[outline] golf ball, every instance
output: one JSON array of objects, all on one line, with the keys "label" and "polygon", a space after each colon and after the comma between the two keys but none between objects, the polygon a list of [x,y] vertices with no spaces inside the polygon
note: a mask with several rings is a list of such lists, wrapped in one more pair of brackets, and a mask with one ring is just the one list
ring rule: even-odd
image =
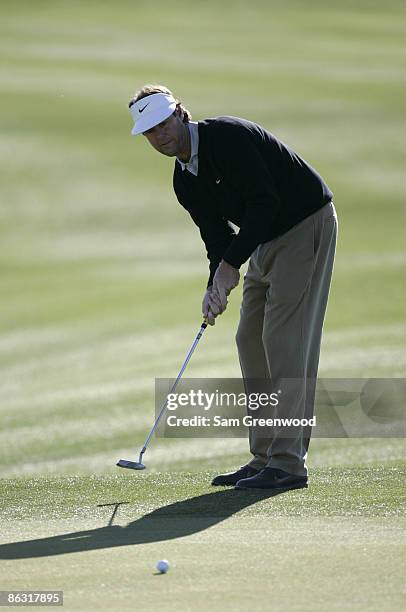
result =
[{"label": "golf ball", "polygon": [[169,569],[169,564],[167,560],[159,560],[156,565],[156,569],[161,573],[166,573]]}]

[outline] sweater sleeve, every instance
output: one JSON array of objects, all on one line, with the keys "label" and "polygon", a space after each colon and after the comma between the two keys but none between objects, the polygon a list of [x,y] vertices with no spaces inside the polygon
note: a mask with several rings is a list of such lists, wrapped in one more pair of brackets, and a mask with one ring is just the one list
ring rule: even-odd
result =
[{"label": "sweater sleeve", "polygon": [[200,235],[206,247],[207,257],[209,260],[209,277],[207,285],[208,287],[212,285],[214,275],[224,253],[232,241],[235,235],[234,231],[227,222],[220,214],[199,202],[195,199],[192,201],[187,194],[179,185],[174,183],[175,192],[179,202],[189,213],[194,222],[199,227]]},{"label": "sweater sleeve", "polygon": [[223,259],[235,268],[239,268],[250,256],[259,244],[266,242],[269,235],[269,229],[280,208],[280,199],[271,172],[262,155],[260,149],[259,136],[253,134],[246,126],[226,125],[217,149],[221,156],[220,162],[225,171],[228,180],[237,187],[245,203],[245,213],[238,233],[223,253]]}]

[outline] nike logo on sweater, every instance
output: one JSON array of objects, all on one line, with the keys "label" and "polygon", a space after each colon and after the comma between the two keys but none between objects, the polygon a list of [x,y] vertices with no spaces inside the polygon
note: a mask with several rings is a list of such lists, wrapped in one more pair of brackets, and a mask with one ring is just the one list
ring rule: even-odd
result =
[{"label": "nike logo on sweater", "polygon": [[219,184],[221,180],[222,179],[218,179],[215,181],[217,185],[218,184]]}]

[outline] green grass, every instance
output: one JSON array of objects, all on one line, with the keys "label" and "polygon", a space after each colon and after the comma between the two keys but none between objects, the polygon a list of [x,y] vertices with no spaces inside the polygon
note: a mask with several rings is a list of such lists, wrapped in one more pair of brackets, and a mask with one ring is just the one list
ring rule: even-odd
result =
[{"label": "green grass", "polygon": [[[182,609],[241,609],[255,600],[257,609],[293,609],[303,605],[303,596],[315,610],[324,610],[328,601],[338,609],[379,609],[400,606],[403,577],[400,561],[405,546],[399,538],[404,522],[404,497],[401,503],[405,473],[405,467],[381,468],[315,469],[311,489],[271,496],[266,492],[247,492],[210,488],[208,484],[214,472],[122,475],[107,477],[64,477],[6,480],[3,484],[7,500],[2,502],[1,515],[8,532],[8,541],[0,546],[0,555],[7,572],[10,590],[30,584],[65,586],[65,605],[76,610],[97,607],[101,597],[105,608],[132,609],[136,600],[155,609],[162,596],[168,609],[175,609],[181,600]],[[159,558],[169,558],[171,566],[169,574],[158,579],[153,567]],[[94,581],[97,566],[97,589]],[[347,589],[342,592],[343,580]]]},{"label": "green grass", "polygon": [[[176,201],[171,186],[172,162],[156,154],[143,139],[132,139],[127,100],[145,81],[163,82],[173,89],[197,119],[223,114],[243,116],[262,123],[317,168],[334,192],[339,224],[337,257],[322,345],[319,375],[327,377],[404,377],[406,372],[406,302],[404,233],[406,186],[404,181],[406,84],[404,79],[406,18],[404,2],[264,0],[225,2],[99,1],[2,1],[0,31],[1,134],[0,149],[0,368],[0,451],[2,528],[1,588],[64,588],[66,609],[165,609],[266,610],[396,610],[401,609],[403,533],[401,486],[405,463],[404,439],[313,439],[309,456],[311,488],[264,499],[209,489],[211,475],[247,461],[247,440],[186,440],[154,439],[147,456],[147,474],[116,474],[115,459],[133,455],[145,439],[154,415],[154,378],[175,376],[200,324],[200,306],[208,268],[197,229]],[[233,291],[229,307],[213,329],[208,329],[187,369],[190,377],[238,377],[240,373],[234,340],[242,286]],[[153,576],[155,561],[166,556],[173,566],[166,577]],[[110,527],[111,508],[98,508],[98,504],[123,501]]]},{"label": "green grass", "polygon": [[4,479],[3,484],[5,496],[1,501],[0,509],[2,520],[12,523],[16,520],[39,520],[74,518],[103,519],[109,512],[97,508],[101,504],[126,503],[119,513],[122,519],[129,519],[134,516],[141,517],[148,514],[149,519],[169,516],[199,518],[204,516],[224,519],[238,513],[241,517],[254,516],[268,517],[287,516],[299,516],[303,517],[330,516],[402,517],[405,509],[406,497],[403,489],[406,467],[400,464],[390,467],[368,467],[357,468],[349,467],[315,468],[312,474],[311,487],[307,490],[298,492],[293,491],[273,497],[267,492],[244,492],[226,488],[212,488],[210,483],[216,471],[162,473],[157,474],[126,472],[109,476],[55,476],[51,477]]}]

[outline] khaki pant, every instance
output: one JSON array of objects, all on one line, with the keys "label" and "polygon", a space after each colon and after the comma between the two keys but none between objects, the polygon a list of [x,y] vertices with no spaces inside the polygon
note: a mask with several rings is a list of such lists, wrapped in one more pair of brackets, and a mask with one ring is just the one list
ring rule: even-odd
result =
[{"label": "khaki pant", "polygon": [[[289,417],[296,418],[312,417],[314,410],[315,382],[317,375],[322,331],[334,262],[337,234],[337,218],[334,203],[329,203],[278,238],[259,245],[252,255],[244,281],[240,320],[236,338],[243,379],[271,379],[272,389],[277,389],[282,379],[294,379],[300,382],[293,386],[294,391],[289,399]],[[249,432],[250,450],[253,456],[250,465],[255,468],[272,467],[282,469],[292,474],[307,475],[306,459],[310,438],[310,431],[299,427],[295,429],[294,438],[271,433],[273,437],[260,437],[252,427]]]}]

